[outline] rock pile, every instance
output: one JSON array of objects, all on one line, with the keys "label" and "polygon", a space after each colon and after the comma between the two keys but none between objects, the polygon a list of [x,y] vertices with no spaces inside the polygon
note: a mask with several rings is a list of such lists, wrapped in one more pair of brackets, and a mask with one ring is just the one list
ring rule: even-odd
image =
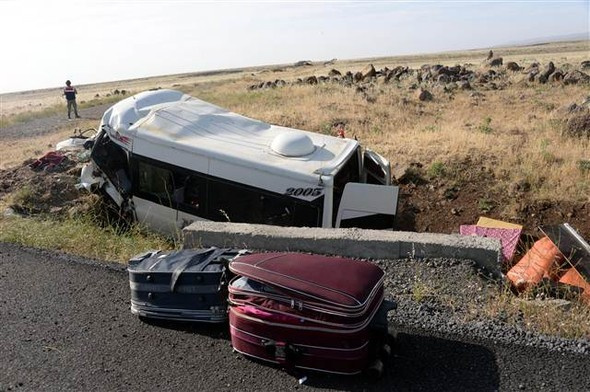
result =
[{"label": "rock pile", "polygon": [[[355,87],[358,92],[366,93],[367,89],[379,84],[394,83],[399,86],[399,82],[408,80],[412,90],[428,87],[442,87],[446,93],[456,89],[469,90],[476,88],[487,90],[503,89],[513,82],[512,74],[523,73],[522,82],[537,83],[561,82],[566,85],[585,83],[590,83],[590,76],[582,71],[590,67],[590,61],[582,61],[578,70],[573,65],[565,64],[559,69],[552,61],[543,66],[536,62],[529,65],[525,68],[513,61],[504,63],[502,57],[496,57],[491,50],[480,69],[470,69],[472,64],[448,66],[438,64],[432,65],[426,64],[417,69],[413,69],[406,66],[398,66],[391,68],[376,69],[373,64],[368,64],[361,70],[356,72],[348,71],[344,73],[332,67],[326,76],[317,76],[313,75],[288,82],[279,79],[250,85],[249,90],[273,88],[289,85],[315,85],[325,83],[338,83],[348,87]],[[312,65],[307,61],[300,61],[294,66]]]}]

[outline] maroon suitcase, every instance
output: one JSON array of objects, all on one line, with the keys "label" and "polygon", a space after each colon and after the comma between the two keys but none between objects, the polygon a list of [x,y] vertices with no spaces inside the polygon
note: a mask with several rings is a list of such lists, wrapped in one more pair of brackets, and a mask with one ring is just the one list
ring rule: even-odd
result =
[{"label": "maroon suitcase", "polygon": [[229,269],[237,275],[229,285],[230,325],[231,339],[234,349],[243,354],[291,368],[309,369],[333,373],[348,374],[360,373],[369,366],[374,348],[382,346],[387,332],[387,321],[377,329],[373,320],[378,312],[382,314],[384,272],[372,263],[343,258],[293,253],[266,253],[240,256],[230,263]]}]

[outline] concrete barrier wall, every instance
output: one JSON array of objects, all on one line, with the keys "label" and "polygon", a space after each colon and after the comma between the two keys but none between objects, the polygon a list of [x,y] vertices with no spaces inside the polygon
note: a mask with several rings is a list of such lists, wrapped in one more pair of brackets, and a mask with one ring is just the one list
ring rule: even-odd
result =
[{"label": "concrete barrier wall", "polygon": [[256,250],[279,251],[299,251],[358,258],[381,259],[420,258],[434,258],[447,257],[473,260],[494,276],[500,277],[501,244],[500,240],[471,236],[356,229],[295,228],[248,224],[215,222],[195,222],[184,229],[184,248],[192,248],[213,246],[222,247],[244,248]]}]

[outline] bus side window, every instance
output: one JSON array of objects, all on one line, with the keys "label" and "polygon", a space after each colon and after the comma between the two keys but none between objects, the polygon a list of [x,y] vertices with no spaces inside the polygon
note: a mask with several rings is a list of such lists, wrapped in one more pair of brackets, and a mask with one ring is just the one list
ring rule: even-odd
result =
[{"label": "bus side window", "polygon": [[259,223],[282,226],[291,226],[293,223],[293,217],[294,207],[290,201],[275,196],[265,195],[260,195],[261,205],[261,221],[254,223]]},{"label": "bus side window", "polygon": [[206,179],[193,175],[189,175],[184,178],[184,184],[179,190],[181,194],[178,201],[180,209],[192,213],[202,214],[204,210],[205,195]]},{"label": "bus side window", "polygon": [[138,165],[138,189],[139,195],[165,206],[171,207],[173,198],[174,186],[173,176],[171,171],[139,160]]}]

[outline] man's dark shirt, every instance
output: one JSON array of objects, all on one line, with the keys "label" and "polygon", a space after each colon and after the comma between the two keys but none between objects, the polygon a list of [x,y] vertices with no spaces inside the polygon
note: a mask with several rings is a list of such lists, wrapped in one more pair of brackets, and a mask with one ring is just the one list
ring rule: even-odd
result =
[{"label": "man's dark shirt", "polygon": [[74,87],[72,86],[66,86],[64,89],[64,94],[66,98],[68,101],[77,99],[76,98],[76,91]]}]

